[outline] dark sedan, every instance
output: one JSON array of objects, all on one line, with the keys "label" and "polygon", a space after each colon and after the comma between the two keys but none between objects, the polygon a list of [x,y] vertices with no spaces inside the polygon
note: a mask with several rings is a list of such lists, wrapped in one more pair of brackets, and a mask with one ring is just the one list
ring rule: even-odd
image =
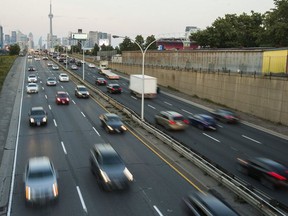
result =
[{"label": "dark sedan", "polygon": [[211,113],[211,114],[215,119],[225,123],[238,123],[240,119],[238,115],[235,113],[229,110],[223,109],[216,109],[218,110],[213,110]]},{"label": "dark sedan", "polygon": [[238,158],[237,160],[238,164],[238,170],[246,175],[248,175],[258,180],[265,186],[271,189],[279,188],[282,187],[286,187],[287,189],[288,183],[288,168],[280,163],[270,159],[266,158],[262,158],[258,157],[259,158],[254,158],[246,160]]},{"label": "dark sedan", "polygon": [[196,127],[197,127],[202,130],[215,130],[217,129],[217,125],[215,120],[212,116],[204,114],[196,114],[188,117],[189,121],[190,124]]},{"label": "dark sedan", "polygon": [[105,190],[120,189],[124,189],[129,187],[129,182],[133,182],[133,176],[127,168],[121,158],[111,145],[106,143],[104,144],[95,144],[91,150],[90,163],[91,172],[97,177],[98,184]]},{"label": "dark sedan", "polygon": [[29,66],[28,69],[28,71],[36,71],[35,67],[31,66]]},{"label": "dark sedan", "polygon": [[99,118],[101,122],[101,126],[104,127],[108,134],[109,133],[124,133],[127,129],[123,123],[118,115],[111,113],[105,113],[101,115],[100,114]]},{"label": "dark sedan", "polygon": [[28,114],[29,116],[29,122],[30,126],[34,126],[34,125],[38,126],[43,125],[47,125],[48,120],[47,116],[47,112],[42,108],[44,107],[32,107],[29,112]]},{"label": "dark sedan", "polygon": [[239,216],[239,214],[227,203],[221,198],[219,196],[219,198],[211,194],[204,194],[199,192],[195,192],[195,193],[190,194],[183,198],[185,211],[191,215],[206,215],[225,216]]},{"label": "dark sedan", "polygon": [[107,87],[107,92],[112,93],[117,93],[121,94],[122,92],[122,88],[118,85],[120,84],[108,84]]}]

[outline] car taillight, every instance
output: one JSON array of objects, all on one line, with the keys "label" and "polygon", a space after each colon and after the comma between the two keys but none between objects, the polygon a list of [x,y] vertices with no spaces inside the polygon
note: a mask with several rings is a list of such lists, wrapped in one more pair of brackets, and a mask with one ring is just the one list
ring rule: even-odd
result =
[{"label": "car taillight", "polygon": [[273,172],[268,172],[267,174],[279,180],[283,181],[287,180],[287,178],[277,173]]},{"label": "car taillight", "polygon": [[230,119],[234,118],[234,116],[228,115],[227,114],[226,118]]},{"label": "car taillight", "polygon": [[189,121],[186,119],[185,119],[182,121],[186,124],[189,124]]},{"label": "car taillight", "polygon": [[177,123],[176,122],[172,120],[169,120],[169,124],[173,125]]}]

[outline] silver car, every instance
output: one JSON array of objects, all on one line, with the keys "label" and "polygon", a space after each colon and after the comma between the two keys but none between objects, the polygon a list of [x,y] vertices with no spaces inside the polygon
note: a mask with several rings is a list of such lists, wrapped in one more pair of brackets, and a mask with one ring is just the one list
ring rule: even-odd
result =
[{"label": "silver car", "polygon": [[27,80],[29,83],[32,82],[37,82],[38,80],[36,75],[34,74],[30,74],[27,79]]},{"label": "silver car", "polygon": [[38,84],[34,83],[28,83],[28,85],[26,87],[26,91],[28,94],[31,93],[38,93],[39,87],[38,89]]},{"label": "silver car", "polygon": [[34,158],[30,158],[26,166],[24,176],[25,192],[25,196],[26,204],[45,204],[50,201],[55,201],[58,197],[58,193],[57,174],[52,163],[48,157],[36,157]]},{"label": "silver car", "polygon": [[57,82],[56,77],[48,77],[46,83],[47,86],[56,86]]},{"label": "silver car", "polygon": [[181,114],[174,111],[161,111],[161,112],[155,115],[155,120],[156,124],[162,125],[165,129],[170,130],[185,130],[187,127],[189,123],[190,122],[181,115]]}]

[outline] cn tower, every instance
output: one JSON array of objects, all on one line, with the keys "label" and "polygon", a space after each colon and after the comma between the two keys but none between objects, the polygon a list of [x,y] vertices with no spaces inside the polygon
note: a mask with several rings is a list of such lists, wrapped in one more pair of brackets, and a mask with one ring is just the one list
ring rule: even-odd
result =
[{"label": "cn tower", "polygon": [[53,16],[52,11],[52,7],[51,0],[50,1],[50,12],[48,16],[50,20],[50,35],[49,36],[50,48],[53,48],[53,39],[52,24],[52,20]]}]

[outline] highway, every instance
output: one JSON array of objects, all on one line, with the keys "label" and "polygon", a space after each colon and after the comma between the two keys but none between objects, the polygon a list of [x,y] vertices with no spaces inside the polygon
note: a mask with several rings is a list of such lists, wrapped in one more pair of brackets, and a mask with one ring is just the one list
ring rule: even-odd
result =
[{"label": "highway", "polygon": [[[239,177],[244,181],[258,189],[263,193],[288,206],[287,194],[287,190],[272,190],[263,186],[260,182],[245,175],[237,171],[236,158],[265,157],[278,161],[284,164],[288,165],[288,159],[286,155],[288,151],[288,140],[276,136],[246,125],[241,123],[236,125],[230,124],[225,124],[218,122],[218,131],[203,131],[191,126],[185,131],[177,132],[166,131],[163,127],[155,125],[154,115],[160,111],[165,110],[172,110],[180,113],[187,117],[192,114],[204,113],[208,113],[208,111],[193,105],[186,101],[172,97],[168,95],[160,93],[157,98],[152,100],[146,99],[144,105],[144,114],[145,120],[149,122],[182,143],[205,157],[210,161],[220,166],[225,170],[234,175]],[[110,94],[111,97],[133,110],[140,116],[141,110],[141,99],[137,98],[130,94],[128,80],[122,78],[119,80],[107,81],[117,83],[121,86],[123,90],[122,94]],[[98,69],[92,69],[85,65],[85,74],[86,80],[93,84],[96,77],[102,77],[98,73]],[[73,71],[82,76],[82,68],[79,68],[78,71]],[[106,86],[97,87],[104,92],[106,92]]]},{"label": "highway", "polygon": [[[57,83],[57,86],[46,86],[46,80],[48,76],[58,76],[61,71],[53,71],[46,66],[46,61],[27,60],[23,58],[19,67],[25,78],[23,81],[24,85],[19,132],[18,147],[11,211],[11,215],[110,215],[184,215],[180,204],[182,198],[190,191],[196,190],[183,178],[149,149],[145,147],[138,138],[129,132],[125,134],[107,134],[104,129],[100,126],[99,115],[107,110],[91,98],[87,99],[79,99],[74,96],[75,85],[73,82]],[[54,164],[58,174],[59,196],[58,203],[40,208],[25,207],[25,195],[23,179],[24,170],[28,159],[37,156],[48,156]],[[121,191],[105,192],[101,190],[90,170],[89,161],[90,150],[94,143],[109,142],[121,156],[134,177],[134,181],[128,191]],[[34,106],[43,106],[48,113],[48,126],[30,127],[28,120],[29,109]],[[26,69],[32,63],[37,69],[38,82],[40,89],[39,94],[29,94],[25,93],[26,80],[29,73]],[[69,105],[55,105],[55,93],[60,90],[69,92],[71,101]]]}]

